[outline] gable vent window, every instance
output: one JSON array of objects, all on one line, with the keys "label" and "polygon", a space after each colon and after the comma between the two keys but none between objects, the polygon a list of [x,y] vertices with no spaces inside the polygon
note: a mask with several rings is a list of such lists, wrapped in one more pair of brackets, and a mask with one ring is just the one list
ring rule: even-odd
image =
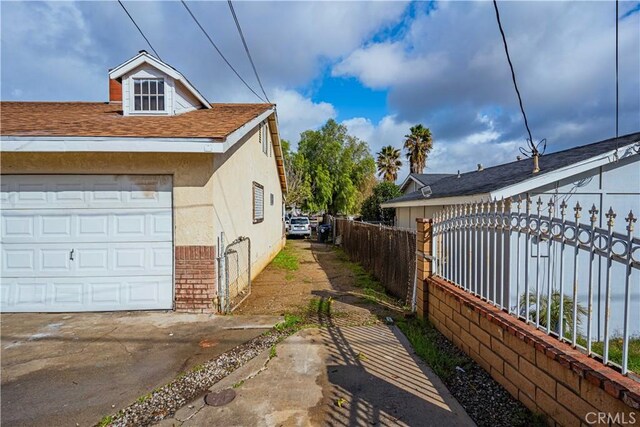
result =
[{"label": "gable vent window", "polygon": [[264,187],[256,182],[253,182],[253,222],[254,224],[262,222],[264,219]]},{"label": "gable vent window", "polygon": [[134,111],[165,111],[165,96],[164,79],[134,79]]},{"label": "gable vent window", "polygon": [[268,140],[268,125],[266,121],[265,121],[260,124],[259,131],[259,141],[262,147],[262,150],[265,155],[268,155],[268,149],[269,145]]}]

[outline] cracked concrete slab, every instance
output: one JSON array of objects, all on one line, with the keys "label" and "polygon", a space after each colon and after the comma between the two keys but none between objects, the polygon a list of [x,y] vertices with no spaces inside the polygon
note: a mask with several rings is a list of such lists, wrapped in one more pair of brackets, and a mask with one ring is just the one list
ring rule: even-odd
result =
[{"label": "cracked concrete slab", "polygon": [[216,391],[236,385],[237,397],[224,407],[212,407],[204,405],[202,397],[179,411],[174,418],[163,421],[159,426],[199,426],[206,425],[243,426],[297,426],[320,425],[345,426],[439,426],[474,426],[473,422],[435,374],[414,355],[407,340],[396,327],[377,324],[372,326],[338,327],[331,325],[327,328],[303,330],[281,342],[276,349],[277,356],[270,360],[267,351],[210,389]]},{"label": "cracked concrete slab", "polygon": [[0,340],[2,379],[2,425],[50,426],[55,425],[93,425],[103,417],[133,402],[137,398],[170,381],[177,375],[261,334],[280,320],[280,316],[222,316],[166,312],[121,312],[117,313],[30,314],[2,314]]}]

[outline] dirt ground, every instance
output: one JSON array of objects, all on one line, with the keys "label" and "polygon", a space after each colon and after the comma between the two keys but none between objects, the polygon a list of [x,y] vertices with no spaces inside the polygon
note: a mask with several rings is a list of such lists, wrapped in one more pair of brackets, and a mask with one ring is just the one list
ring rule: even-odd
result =
[{"label": "dirt ground", "polygon": [[315,298],[332,299],[331,310],[332,322],[338,325],[349,325],[375,323],[389,316],[393,317],[404,314],[398,307],[376,304],[367,299],[362,289],[355,286],[356,278],[354,273],[331,245],[320,243],[306,239],[287,240],[287,246],[298,259],[299,268],[293,272],[271,264],[253,281],[251,295],[234,313],[239,315],[254,314],[283,315],[287,313],[302,313],[309,305],[309,301]]}]

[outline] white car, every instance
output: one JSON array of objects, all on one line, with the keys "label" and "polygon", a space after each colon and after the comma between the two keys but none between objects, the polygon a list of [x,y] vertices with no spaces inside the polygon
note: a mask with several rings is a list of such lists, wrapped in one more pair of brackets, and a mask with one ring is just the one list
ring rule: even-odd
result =
[{"label": "white car", "polygon": [[290,220],[289,230],[288,231],[288,235],[297,236],[303,236],[310,237],[311,233],[310,220],[306,217],[292,217]]}]

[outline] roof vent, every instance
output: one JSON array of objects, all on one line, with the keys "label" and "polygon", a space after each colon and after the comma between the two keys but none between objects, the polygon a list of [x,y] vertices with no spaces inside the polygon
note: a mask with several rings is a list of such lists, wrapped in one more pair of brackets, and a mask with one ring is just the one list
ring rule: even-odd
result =
[{"label": "roof vent", "polygon": [[144,54],[142,53],[147,54],[149,53],[147,51],[143,49],[144,50],[140,50],[139,53],[140,54]]},{"label": "roof vent", "polygon": [[521,156],[519,154],[516,158],[517,161],[520,161],[521,160]]},{"label": "roof vent", "polygon": [[460,170],[458,170],[457,173],[457,178],[460,178],[461,177]]},{"label": "roof vent", "polygon": [[421,188],[421,190],[422,196],[426,198],[430,197],[432,195],[432,191],[430,186],[425,186]]},{"label": "roof vent", "polygon": [[482,171],[484,169],[482,164],[480,163],[478,163],[477,166],[477,171]]}]

